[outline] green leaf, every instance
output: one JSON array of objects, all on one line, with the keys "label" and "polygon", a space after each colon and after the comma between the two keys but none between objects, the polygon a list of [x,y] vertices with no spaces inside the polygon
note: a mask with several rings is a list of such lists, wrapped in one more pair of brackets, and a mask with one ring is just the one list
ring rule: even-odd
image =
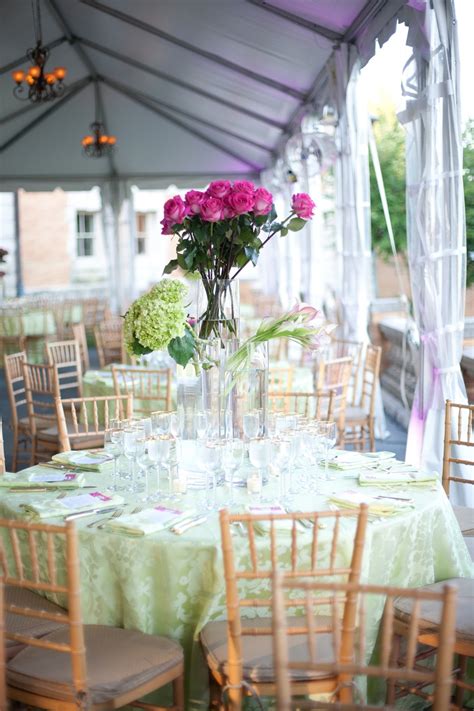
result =
[{"label": "green leaf", "polygon": [[178,266],[178,260],[176,259],[172,259],[174,260],[170,260],[163,270],[163,274],[171,274]]},{"label": "green leaf", "polygon": [[133,355],[138,356],[139,356],[150,353],[153,351],[151,349],[147,347],[142,345],[134,335],[134,340],[132,345],[132,349]]},{"label": "green leaf", "polygon": [[302,229],[306,224],[306,221],[301,218],[297,217],[293,217],[289,222],[287,226],[288,229],[292,231],[298,231]]},{"label": "green leaf", "polygon": [[195,348],[195,339],[194,334],[190,329],[186,329],[184,336],[175,338],[171,340],[168,346],[168,354],[174,359],[176,363],[184,367],[186,366],[193,356]]},{"label": "green leaf", "polygon": [[248,260],[252,261],[255,267],[256,263],[257,265],[259,253],[258,250],[252,247],[244,247],[244,252]]},{"label": "green leaf", "polygon": [[284,236],[283,237],[287,235],[289,231],[288,228],[284,227],[283,227],[280,232],[280,236]]},{"label": "green leaf", "polygon": [[196,254],[197,250],[196,248],[192,248],[190,252],[184,255],[184,260],[189,270],[192,270],[194,261],[194,258]]}]

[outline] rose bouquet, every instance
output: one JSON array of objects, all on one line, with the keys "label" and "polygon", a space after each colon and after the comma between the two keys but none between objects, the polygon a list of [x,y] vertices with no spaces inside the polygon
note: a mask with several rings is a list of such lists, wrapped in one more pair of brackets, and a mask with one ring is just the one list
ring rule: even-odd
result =
[{"label": "rose bouquet", "polygon": [[251,181],[234,181],[213,181],[206,191],[191,190],[186,193],[184,200],[178,195],[165,202],[162,234],[177,236],[177,257],[169,262],[164,271],[168,275],[178,267],[189,273],[199,274],[207,299],[206,310],[197,316],[198,333],[201,338],[219,337],[223,322],[229,332],[236,334],[236,325],[232,313],[230,319],[224,310],[224,300],[231,283],[248,263],[257,264],[260,251],[268,241],[277,234],[284,236],[290,231],[300,231],[312,216],[315,205],[309,195],[302,193],[293,196],[290,214],[281,221],[277,220],[272,194],[263,187],[256,187]]}]

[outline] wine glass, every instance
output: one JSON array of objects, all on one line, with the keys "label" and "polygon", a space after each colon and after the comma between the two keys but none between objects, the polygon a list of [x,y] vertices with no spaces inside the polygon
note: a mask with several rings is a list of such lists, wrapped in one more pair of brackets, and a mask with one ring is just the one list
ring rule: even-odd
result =
[{"label": "wine glass", "polygon": [[249,440],[256,438],[258,436],[260,429],[260,413],[256,410],[248,412],[243,415],[243,429],[245,437]]},{"label": "wine glass", "polygon": [[201,451],[206,473],[206,508],[209,510],[217,510],[216,498],[217,476],[222,467],[222,463],[223,447],[222,443],[214,440],[209,440],[202,443],[202,447]]},{"label": "wine glass", "polygon": [[233,485],[235,472],[241,467],[243,461],[244,449],[244,443],[238,439],[232,439],[226,441],[223,448],[223,461],[222,461],[224,472],[229,474],[229,498],[226,503],[230,507],[234,505],[234,492]]},{"label": "wine glass", "polygon": [[288,487],[287,485],[288,467],[290,460],[290,451],[291,443],[288,438],[281,438],[279,437],[272,440],[272,444],[275,464],[279,472],[279,498],[282,499],[286,496]]},{"label": "wine glass", "polygon": [[122,438],[122,431],[119,429],[106,429],[104,435],[104,450],[113,457],[113,466],[112,483],[107,489],[114,492],[118,491],[117,461],[122,452],[122,446],[121,442]]},{"label": "wine glass", "polygon": [[132,492],[134,491],[134,476],[136,448],[136,442],[138,433],[136,429],[128,427],[123,430],[123,453],[128,462],[128,473],[126,478],[132,481],[128,490]]},{"label": "wine glass", "polygon": [[335,422],[323,421],[318,422],[318,432],[324,449],[325,471],[324,476],[326,480],[328,477],[328,462],[329,450],[335,446],[337,439],[337,426]]},{"label": "wine glass", "polygon": [[160,435],[152,437],[149,441],[149,457],[156,464],[157,472],[157,494],[160,490],[160,478],[162,468],[167,468],[171,452],[171,446],[172,438],[168,435]]},{"label": "wine glass", "polygon": [[205,439],[208,431],[208,420],[207,413],[199,411],[194,414],[194,424],[198,440],[202,440]]},{"label": "wine glass", "polygon": [[250,462],[257,470],[257,476],[251,475],[247,486],[249,493],[260,495],[263,482],[263,474],[269,463],[271,455],[271,441],[267,438],[255,438],[250,440],[249,445],[249,454]]},{"label": "wine glass", "polygon": [[151,413],[152,428],[153,434],[158,435],[168,434],[169,432],[171,417],[171,413],[164,411],[156,411]]}]

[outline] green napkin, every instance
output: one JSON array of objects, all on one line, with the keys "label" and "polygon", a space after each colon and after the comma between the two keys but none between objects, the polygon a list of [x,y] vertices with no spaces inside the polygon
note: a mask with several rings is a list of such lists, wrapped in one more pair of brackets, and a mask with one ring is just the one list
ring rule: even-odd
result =
[{"label": "green napkin", "polygon": [[412,472],[414,471],[399,470],[394,468],[388,471],[364,471],[359,476],[359,486],[378,486],[386,488],[396,486],[406,486],[404,485],[423,487],[432,486],[439,481],[438,473],[434,472],[430,473],[421,471]]},{"label": "green napkin", "polygon": [[162,506],[157,507],[134,514],[119,517],[115,519],[111,519],[107,522],[105,527],[115,532],[125,533],[132,536],[142,536],[151,534],[165,529],[189,517],[193,512],[184,512],[177,509],[173,509]]},{"label": "green napkin", "polygon": [[57,517],[64,517],[70,514],[93,509],[99,509],[119,506],[124,503],[123,497],[119,495],[106,495],[96,491],[95,492],[76,494],[66,497],[46,501],[38,499],[27,503],[21,504],[21,508],[28,514],[33,517],[41,519]]},{"label": "green napkin", "polygon": [[67,466],[71,466],[82,469],[85,471],[98,471],[103,467],[108,465],[113,461],[113,457],[103,450],[88,451],[85,450],[75,451],[64,452],[53,455],[52,460]]},{"label": "green napkin", "polygon": [[0,477],[0,488],[21,489],[35,488],[72,489],[79,488],[85,485],[85,475],[81,472],[68,472],[54,471],[50,469],[42,469],[40,472],[40,466],[33,472],[20,472],[16,474],[6,474]]},{"label": "green napkin", "polygon": [[349,509],[358,509],[361,504],[366,503],[369,508],[369,514],[375,516],[392,516],[406,512],[414,508],[412,503],[397,501],[390,501],[376,498],[365,493],[354,491],[347,491],[331,495],[328,500],[339,507]]}]

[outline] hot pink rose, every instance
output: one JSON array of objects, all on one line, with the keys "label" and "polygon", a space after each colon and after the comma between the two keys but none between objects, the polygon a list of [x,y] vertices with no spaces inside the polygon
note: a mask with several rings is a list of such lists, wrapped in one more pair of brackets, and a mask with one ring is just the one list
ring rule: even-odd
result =
[{"label": "hot pink rose", "polygon": [[186,193],[185,198],[185,202],[190,214],[200,214],[201,205],[204,200],[206,196],[202,191],[191,190]]},{"label": "hot pink rose", "polygon": [[263,215],[267,215],[271,210],[273,202],[273,196],[269,191],[262,187],[255,190],[254,197],[254,214],[258,216]]},{"label": "hot pink rose", "polygon": [[222,199],[229,193],[231,189],[231,185],[230,181],[225,180],[221,181],[215,181],[211,182],[207,189],[206,194],[211,197],[216,198]]},{"label": "hot pink rose", "polygon": [[231,219],[236,216],[236,214],[234,210],[225,202],[224,201],[223,212],[223,217],[226,219]]},{"label": "hot pink rose", "polygon": [[242,181],[234,181],[233,188],[234,192],[245,192],[250,194],[254,194],[255,186],[253,182],[244,180]]},{"label": "hot pink rose", "polygon": [[315,207],[315,204],[308,194],[304,193],[301,193],[293,195],[292,200],[292,209],[297,216],[302,219],[307,220],[311,219],[313,215],[313,211]]},{"label": "hot pink rose", "polygon": [[164,206],[164,218],[171,224],[180,224],[184,219],[188,213],[187,208],[184,202],[180,196],[176,196],[168,200],[167,200]]},{"label": "hot pink rose", "polygon": [[165,218],[163,219],[162,219],[160,223],[162,226],[162,230],[161,234],[164,235],[172,235],[173,233],[172,229],[171,228],[171,223]]},{"label": "hot pink rose", "polygon": [[227,196],[226,201],[227,205],[233,210],[236,215],[239,215],[248,212],[252,210],[254,205],[254,199],[253,195],[246,192],[238,191],[233,191]]},{"label": "hot pink rose", "polygon": [[201,217],[204,221],[211,222],[216,222],[223,219],[223,211],[224,205],[222,200],[212,197],[207,197],[201,205]]}]

